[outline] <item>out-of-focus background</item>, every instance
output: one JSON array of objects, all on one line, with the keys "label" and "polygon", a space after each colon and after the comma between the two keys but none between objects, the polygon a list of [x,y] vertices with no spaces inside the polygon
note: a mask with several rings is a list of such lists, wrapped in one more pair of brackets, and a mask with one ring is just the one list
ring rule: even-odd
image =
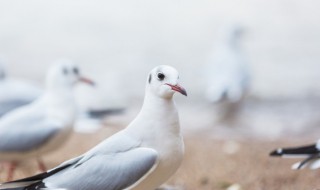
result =
[{"label": "out-of-focus background", "polygon": [[[181,121],[181,125],[186,141],[186,158],[181,168],[169,183],[187,189],[226,189],[233,184],[238,184],[244,189],[319,189],[319,171],[291,171],[290,167],[292,162],[268,157],[269,152],[277,147],[312,143],[319,137],[320,109],[320,26],[318,9],[320,2],[315,0],[300,1],[294,0],[265,0],[261,1],[247,0],[236,1],[222,0],[149,1],[145,0],[131,1],[127,0],[113,1],[76,1],[66,0],[44,1],[24,1],[8,0],[0,2],[0,54],[7,63],[8,75],[32,81],[42,87],[45,73],[54,60],[62,58],[72,59],[80,65],[83,73],[94,79],[98,84],[98,88],[93,93],[86,87],[80,87],[79,91],[104,105],[127,107],[126,111],[123,115],[108,117],[105,121],[105,126],[99,134],[81,135],[75,133],[67,147],[47,157],[52,167],[72,156],[78,155],[108,136],[126,126],[135,116],[139,110],[143,99],[145,82],[149,71],[156,65],[165,64],[174,66],[180,73],[180,82],[188,91],[188,98],[176,95]],[[246,59],[250,74],[250,87],[233,122],[219,122],[216,105],[207,101],[205,96],[207,67],[211,56],[223,43],[225,28],[231,25],[241,26],[242,34],[239,47]],[[29,175],[32,167],[26,166],[25,170],[21,170],[20,176]],[[75,150],[74,143],[80,147]]]}]

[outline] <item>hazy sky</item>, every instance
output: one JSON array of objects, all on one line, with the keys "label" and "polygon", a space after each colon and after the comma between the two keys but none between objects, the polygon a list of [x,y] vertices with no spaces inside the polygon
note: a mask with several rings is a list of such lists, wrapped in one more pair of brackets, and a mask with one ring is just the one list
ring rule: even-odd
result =
[{"label": "hazy sky", "polygon": [[304,95],[320,94],[320,51],[320,30],[319,13],[320,2],[315,0],[300,1],[296,0],[226,0],[181,0],[177,1],[167,0],[158,1],[142,0],[134,1],[130,0],[110,1],[103,0],[89,1],[79,0],[75,1],[67,0],[30,1],[2,0],[0,4],[0,52],[8,61],[8,67],[12,75],[36,79],[42,79],[45,71],[53,60],[63,57],[74,59],[82,66],[84,70],[106,85],[108,90],[127,87],[127,91],[139,96],[143,93],[142,89],[148,72],[154,66],[160,64],[169,64],[177,67],[181,74],[181,80],[190,90],[194,97],[202,97],[203,89],[203,80],[201,75],[207,58],[218,41],[218,32],[224,25],[235,22],[244,26],[246,33],[242,44],[243,50],[248,58],[254,78],[252,92],[255,96],[271,98],[280,96],[289,97]]}]

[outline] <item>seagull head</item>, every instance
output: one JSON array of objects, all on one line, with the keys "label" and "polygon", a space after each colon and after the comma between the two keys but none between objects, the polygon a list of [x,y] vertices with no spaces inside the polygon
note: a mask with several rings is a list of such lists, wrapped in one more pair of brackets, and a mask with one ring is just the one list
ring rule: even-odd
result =
[{"label": "seagull head", "polygon": [[227,24],[221,31],[221,36],[223,41],[222,42],[226,43],[229,45],[233,46],[237,46],[240,42],[240,41],[244,36],[245,32],[245,28],[241,25],[237,23],[229,23],[231,24]]},{"label": "seagull head", "polygon": [[52,87],[61,88],[71,88],[76,84],[80,82],[82,82],[90,85],[94,85],[93,81],[81,75],[79,67],[76,64],[69,60],[60,60],[56,62],[55,62],[53,66],[49,69],[49,72],[47,76],[47,85]]},{"label": "seagull head", "polygon": [[170,66],[165,65],[161,65],[156,67],[149,73],[147,84],[147,89],[154,94],[160,97],[165,98],[172,98],[172,97],[175,92],[179,92],[183,95],[187,96],[187,92],[186,91],[178,82],[179,78],[179,74],[177,70],[174,68]]}]

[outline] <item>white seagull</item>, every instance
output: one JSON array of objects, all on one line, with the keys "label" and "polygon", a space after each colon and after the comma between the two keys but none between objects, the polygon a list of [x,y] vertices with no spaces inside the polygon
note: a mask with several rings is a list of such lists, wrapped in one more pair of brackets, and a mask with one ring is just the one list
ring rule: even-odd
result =
[{"label": "white seagull", "polygon": [[16,181],[7,183],[0,185],[0,189],[9,189],[15,187],[32,190],[42,188],[54,189],[83,190],[120,190],[124,189],[137,190],[150,190],[155,189],[168,180],[176,171],[182,162],[184,151],[184,145],[182,136],[180,130],[178,112],[172,99],[175,92],[179,92],[184,95],[187,95],[185,89],[178,84],[179,74],[175,69],[169,66],[162,65],[155,68],[149,74],[146,86],[144,102],[141,110],[137,117],[130,123],[128,127],[105,140],[95,147],[86,153],[63,163],[59,166],[42,174]]},{"label": "white seagull", "polygon": [[4,64],[3,64],[0,59],[0,116],[4,115],[4,114],[17,108],[23,106],[32,102],[36,99],[42,94],[42,90],[34,85],[25,81],[20,80],[11,78],[7,76],[7,75]]},{"label": "white seagull", "polygon": [[81,76],[80,75],[78,67],[74,64],[70,62],[65,62],[63,63],[56,64],[48,71],[46,82],[46,90],[44,94],[32,103],[12,111],[3,116],[0,120],[0,162],[10,162],[10,168],[8,174],[8,181],[12,178],[17,163],[33,158],[37,158],[40,169],[45,171],[45,167],[40,158],[42,155],[54,150],[61,146],[67,139],[70,133],[71,134],[76,112],[73,91],[73,87],[77,82],[81,81],[93,84],[91,81]]},{"label": "white seagull", "polygon": [[239,102],[245,93],[249,86],[249,81],[250,77],[248,69],[247,63],[239,45],[239,41],[241,38],[242,28],[238,26],[232,26],[227,29],[223,35],[220,43],[217,43],[216,48],[214,52],[210,57],[208,65],[206,71],[207,80],[206,97],[209,101],[214,103],[224,101],[235,102]]},{"label": "white seagull", "polygon": [[292,166],[292,169],[302,169],[308,167],[313,170],[315,169],[319,169],[320,167],[320,138],[317,142],[317,143],[309,145],[297,147],[287,148],[280,148],[271,152],[269,156],[289,157],[295,158],[299,157],[303,157],[306,159],[302,161],[297,163]]},{"label": "white seagull", "polygon": [[[22,80],[8,76],[5,65],[6,65],[0,56],[0,117],[6,113],[16,108],[23,106],[32,102],[38,98],[43,94],[43,89],[26,80]],[[124,113],[125,109],[124,107],[108,107],[108,105],[100,106],[101,102],[92,100],[92,93],[79,100],[78,104],[84,104],[80,101],[84,101],[88,102],[88,98],[90,100],[86,108],[79,106],[79,118],[85,118],[102,119],[107,116]],[[61,59],[56,61],[57,64],[61,62],[62,63],[67,62],[71,62],[71,60],[65,59]],[[95,104],[99,104],[99,108],[93,107],[91,102],[94,102]],[[77,100],[77,96],[83,96],[78,90],[75,95]]]},{"label": "white seagull", "polygon": [[215,104],[215,108],[219,114],[219,120],[224,123],[229,122],[234,122],[240,107],[245,96],[248,91],[250,83],[250,75],[248,65],[240,46],[240,42],[242,34],[242,27],[235,25],[231,25],[225,30],[221,38],[217,43],[213,53],[208,60],[208,62],[205,73],[207,85],[205,91],[205,96],[208,101]]}]

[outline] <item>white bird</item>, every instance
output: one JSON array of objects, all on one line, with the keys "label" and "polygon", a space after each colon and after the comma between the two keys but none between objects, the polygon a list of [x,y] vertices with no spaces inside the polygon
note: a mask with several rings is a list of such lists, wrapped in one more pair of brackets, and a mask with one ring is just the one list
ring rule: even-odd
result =
[{"label": "white bird", "polygon": [[44,94],[32,103],[12,111],[3,116],[0,120],[0,162],[10,162],[10,168],[8,174],[8,179],[11,179],[17,163],[24,161],[28,159],[37,158],[40,169],[45,170],[44,165],[40,159],[41,156],[58,148],[66,141],[71,133],[76,113],[73,90],[73,86],[80,81],[93,84],[90,80],[80,76],[79,70],[77,66],[71,62],[65,61],[67,62],[56,64],[48,71],[46,82],[46,90]]},{"label": "white bird", "polygon": [[[0,116],[1,116],[10,111],[21,106],[23,106],[32,102],[38,98],[43,94],[43,89],[26,80],[21,80],[8,76],[5,65],[4,61],[0,58]],[[93,89],[87,89],[86,93],[83,93],[83,91],[76,91],[75,97],[78,99],[77,106],[79,110],[79,115],[77,116],[81,119],[82,118],[97,119],[97,120],[102,119],[107,116],[119,114],[123,113],[125,110],[124,106],[117,107],[111,106],[107,104],[101,105],[102,104],[101,100],[93,100],[92,95]],[[61,59],[56,61],[57,63],[61,62],[72,61],[65,59]],[[82,106],[83,103],[86,106]],[[97,88],[94,89],[97,90]]]},{"label": "white bird", "polygon": [[[92,93],[99,88],[92,89],[86,88],[90,92],[83,93],[83,91],[76,91],[75,94],[76,101],[78,114],[74,128],[75,132],[94,132],[103,126],[102,122],[107,116],[116,115],[124,113],[125,109],[124,107],[111,107],[107,104],[100,101],[102,100],[91,98],[97,94]],[[19,107],[24,106],[31,103],[38,98],[43,94],[43,89],[39,88],[33,84],[24,80],[19,80],[15,78],[9,77],[5,69],[4,61],[2,61],[0,56],[0,117],[5,114]],[[57,63],[69,61],[65,59],[57,60]],[[84,104],[87,106],[80,106]]]},{"label": "white bird", "polygon": [[233,26],[228,28],[228,30],[224,34],[220,43],[218,43],[216,48],[214,52],[210,57],[210,62],[206,70],[207,74],[207,83],[206,96],[209,101],[214,103],[225,100],[232,102],[239,102],[245,93],[249,86],[249,81],[250,77],[246,60],[241,50],[239,42],[241,38],[242,30],[239,26]]},{"label": "white bird", "polygon": [[275,150],[270,153],[270,156],[274,156],[289,157],[293,158],[302,157],[306,159],[302,161],[297,163],[295,163],[292,167],[292,169],[302,169],[308,167],[313,170],[315,169],[319,169],[320,167],[320,138],[317,142],[317,143],[309,145],[297,147],[287,148],[280,148]]},{"label": "white bird", "polygon": [[18,186],[22,189],[29,189],[29,190],[41,188],[55,189],[82,190],[120,190],[124,189],[137,190],[150,190],[155,189],[168,180],[176,171],[182,162],[184,151],[184,144],[180,129],[178,113],[174,102],[172,99],[174,92],[179,92],[184,95],[187,95],[185,89],[178,84],[179,73],[173,68],[169,66],[162,65],[155,68],[150,72],[146,85],[144,102],[141,110],[137,117],[130,123],[128,127],[105,140],[95,147],[86,153],[63,163],[59,166],[47,172],[28,178],[0,185],[0,189],[5,189]]},{"label": "white bird", "polygon": [[8,77],[3,62],[2,64],[0,59],[0,116],[4,115],[4,114],[17,108],[23,106],[32,102],[36,99],[42,94],[42,90],[36,86],[31,83],[29,83],[25,81],[12,78]]},{"label": "white bird", "polygon": [[250,75],[246,59],[241,50],[240,44],[240,40],[242,35],[242,28],[236,25],[232,25],[224,32],[221,38],[217,43],[213,53],[208,60],[208,62],[205,73],[207,86],[206,85],[205,95],[206,99],[210,102],[217,104],[218,111],[222,116],[221,120],[223,121],[226,119],[233,119],[239,108],[243,99],[249,88],[250,82]]}]

